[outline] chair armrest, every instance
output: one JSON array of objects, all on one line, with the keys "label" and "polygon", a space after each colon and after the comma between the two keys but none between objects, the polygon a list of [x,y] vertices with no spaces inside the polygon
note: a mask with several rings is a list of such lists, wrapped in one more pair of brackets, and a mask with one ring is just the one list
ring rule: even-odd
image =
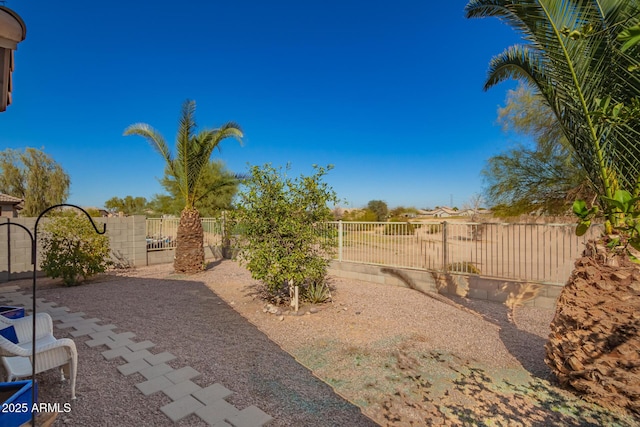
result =
[{"label": "chair armrest", "polygon": [[59,339],[55,339],[52,341],[45,344],[38,344],[38,341],[36,341],[36,354],[58,348],[63,347],[67,347],[71,353],[77,353],[75,343],[72,339],[66,338],[61,338]]},{"label": "chair armrest", "polygon": [[32,352],[31,349],[25,349],[1,336],[0,337],[0,356],[9,357],[17,356],[21,356],[26,357],[31,356]]},{"label": "chair armrest", "polygon": [[[14,326],[18,340],[21,344],[33,341],[32,337],[33,327],[32,323],[33,321],[33,316],[25,316],[27,317],[16,319],[6,319],[12,322],[3,322]],[[49,314],[45,313],[38,313],[36,316],[36,340],[44,336],[53,334],[53,322]]]},{"label": "chair armrest", "polygon": [[[68,338],[57,339],[51,335],[45,344],[36,342],[36,355],[43,354],[58,349],[64,349],[70,356],[77,355],[77,350],[74,341]],[[26,357],[32,357],[32,348],[29,346],[25,348],[19,345],[13,343],[0,335],[0,356],[9,357],[19,356]]]}]

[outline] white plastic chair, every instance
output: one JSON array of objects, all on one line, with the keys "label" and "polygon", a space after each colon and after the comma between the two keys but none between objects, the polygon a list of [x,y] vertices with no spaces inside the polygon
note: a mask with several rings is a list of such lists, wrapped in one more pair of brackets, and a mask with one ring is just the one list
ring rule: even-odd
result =
[{"label": "white plastic chair", "polygon": [[[53,323],[51,317],[46,313],[38,313],[36,317],[36,374],[55,368],[61,368],[61,379],[65,380],[65,374],[70,378],[72,399],[75,399],[75,392],[77,369],[77,350],[73,340],[66,338],[57,339],[53,335]],[[0,335],[0,355],[7,374],[7,382],[22,378],[32,377],[32,347],[33,315],[17,319],[10,319],[0,316],[0,330],[12,325],[15,329],[18,343],[14,343]]]}]

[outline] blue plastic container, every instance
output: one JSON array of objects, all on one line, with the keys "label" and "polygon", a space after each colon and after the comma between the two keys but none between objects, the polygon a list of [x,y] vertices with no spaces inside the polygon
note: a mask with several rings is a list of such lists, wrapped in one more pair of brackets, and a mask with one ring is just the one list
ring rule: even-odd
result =
[{"label": "blue plastic container", "polygon": [[[6,382],[0,383],[0,427],[17,427],[31,420],[31,410],[33,406],[32,393],[32,380],[26,380],[24,381]],[[35,387],[37,401],[37,383]]]},{"label": "blue plastic container", "polygon": [[7,318],[14,319],[21,318],[25,316],[25,311],[23,307],[5,306],[0,306],[0,315],[1,315]]}]

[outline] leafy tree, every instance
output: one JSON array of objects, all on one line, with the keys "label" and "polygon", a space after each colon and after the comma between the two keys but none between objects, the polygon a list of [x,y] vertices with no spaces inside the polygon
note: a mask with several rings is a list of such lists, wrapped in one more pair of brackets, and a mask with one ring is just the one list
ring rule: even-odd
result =
[{"label": "leafy tree", "polygon": [[200,218],[200,214],[196,207],[196,202],[200,197],[200,183],[209,162],[213,151],[223,140],[231,137],[241,142],[242,134],[240,126],[230,121],[219,128],[202,130],[196,133],[197,125],[195,121],[195,102],[188,100],[183,103],[176,143],[177,155],[173,155],[164,139],[157,131],[147,124],[140,123],[129,126],[125,131],[123,135],[138,135],[146,138],[149,142],[164,159],[170,176],[174,178],[181,199],[184,203],[184,207],[181,213],[177,233],[177,242],[174,266],[176,272],[187,273],[194,273],[202,270],[204,263],[204,252],[203,245],[204,235]]},{"label": "leafy tree", "polygon": [[20,214],[27,217],[33,217],[37,216],[48,207],[65,202],[69,195],[70,178],[61,166],[41,150],[27,147],[24,151],[8,149],[0,152],[0,192],[19,198],[24,199],[24,207]]},{"label": "leafy tree", "polygon": [[379,200],[372,200],[368,202],[367,209],[375,213],[375,221],[386,221],[388,214],[388,208],[387,204],[383,201]]},{"label": "leafy tree", "polygon": [[[196,192],[199,196],[195,201],[195,206],[203,217],[216,217],[224,210],[230,210],[232,206],[232,201],[244,176],[233,173],[226,169],[223,162],[219,160],[215,160],[208,163],[203,170]],[[166,214],[179,214],[185,203],[181,200],[178,182],[168,169],[165,169],[165,175],[160,182],[169,194],[155,195],[151,202],[152,210]]]},{"label": "leafy tree", "polygon": [[542,212],[555,215],[567,212],[576,196],[589,197],[589,187],[584,185],[587,179],[580,165],[572,161],[572,149],[562,131],[555,114],[541,95],[521,82],[517,89],[509,91],[505,106],[498,110],[498,121],[506,132],[533,139],[533,143],[521,143],[508,150],[490,158],[482,172],[487,186],[485,190],[488,201],[494,208],[494,213],[500,216],[514,216],[536,212]]},{"label": "leafy tree", "polygon": [[296,286],[300,286],[302,298],[307,298],[326,288],[325,279],[330,256],[337,243],[336,238],[328,238],[328,232],[321,224],[334,218],[328,204],[338,202],[335,192],[321,180],[331,167],[324,168],[315,166],[315,174],[292,179],[283,174],[281,169],[276,169],[269,164],[262,167],[252,166],[245,191],[241,192],[237,219],[243,229],[243,239],[240,244],[242,257],[253,278],[263,282],[271,298],[276,300],[292,298],[292,289]]},{"label": "leafy tree", "polygon": [[[557,303],[545,360],[563,384],[569,384],[596,399],[640,413],[638,398],[629,391],[638,388],[638,354],[626,348],[640,348],[640,338],[637,320],[638,299],[631,287],[618,280],[608,281],[604,279],[619,273],[608,264],[626,261],[614,256],[639,229],[637,204],[640,191],[640,100],[640,76],[634,72],[640,65],[640,46],[616,39],[623,29],[636,27],[640,21],[640,4],[636,1],[604,0],[581,1],[549,0],[471,0],[466,7],[467,17],[498,17],[521,33],[528,44],[510,47],[491,61],[486,89],[508,78],[522,79],[536,87],[554,113],[578,163],[587,177],[607,220],[606,233],[617,232],[617,237],[603,239],[602,244],[590,243],[586,262],[578,262]],[[581,201],[573,205],[582,222],[577,231],[584,231],[595,211]]]},{"label": "leafy tree", "polygon": [[110,248],[108,235],[102,234],[97,234],[91,224],[86,217],[73,214],[61,214],[52,218],[44,224],[42,236],[40,240],[42,251],[41,269],[48,277],[55,278],[61,277],[65,286],[73,286],[98,273],[104,272],[111,263],[110,258]]},{"label": "leafy tree", "polygon": [[145,214],[148,207],[147,199],[143,197],[135,197],[128,195],[125,198],[113,197],[104,203],[104,207],[113,213],[121,212],[125,215],[138,215]]}]

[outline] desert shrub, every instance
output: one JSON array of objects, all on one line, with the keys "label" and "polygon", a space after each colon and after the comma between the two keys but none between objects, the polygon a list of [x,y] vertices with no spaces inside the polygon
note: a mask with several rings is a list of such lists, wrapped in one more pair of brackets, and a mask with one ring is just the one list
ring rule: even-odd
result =
[{"label": "desert shrub", "polygon": [[310,282],[302,288],[302,299],[312,304],[323,303],[329,300],[331,296],[329,285],[325,282]]},{"label": "desert shrub", "polygon": [[241,252],[239,260],[247,266],[253,278],[262,282],[272,299],[287,299],[290,286],[298,286],[303,300],[309,283],[321,285],[325,282],[328,264],[337,244],[337,231],[315,226],[334,218],[328,204],[338,202],[335,192],[321,180],[329,168],[316,167],[315,175],[292,179],[270,165],[261,167],[251,166],[250,177],[245,184],[245,190],[240,195],[240,203],[236,213],[236,222],[242,225],[242,235],[237,244]]},{"label": "desert shrub", "polygon": [[356,221],[367,222],[377,222],[377,218],[376,213],[368,209],[360,209],[358,210],[353,210],[343,214],[342,219],[344,221],[351,221],[358,222]]},{"label": "desert shrub", "polygon": [[385,224],[384,231],[383,231],[385,235],[413,235],[415,231],[415,228],[413,224],[409,222],[404,223],[391,223]]},{"label": "desert shrub", "polygon": [[452,272],[459,273],[480,274],[481,272],[472,262],[466,261],[462,261],[460,262],[456,262],[452,263],[447,266],[447,270]]},{"label": "desert shrub", "polygon": [[65,286],[73,286],[94,275],[105,271],[111,263],[109,240],[107,236],[96,232],[87,217],[75,215],[56,216],[43,225],[43,233],[40,239],[42,250],[41,270],[50,278],[62,278]]}]

